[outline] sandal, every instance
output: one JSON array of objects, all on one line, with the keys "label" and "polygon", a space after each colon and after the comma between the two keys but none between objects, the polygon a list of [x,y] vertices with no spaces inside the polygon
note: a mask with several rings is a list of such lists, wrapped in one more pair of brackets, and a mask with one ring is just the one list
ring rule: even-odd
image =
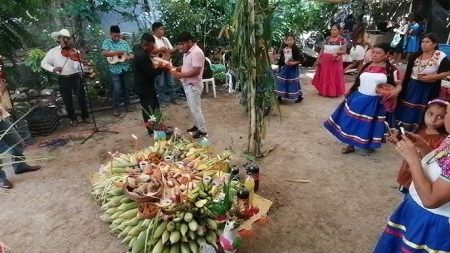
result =
[{"label": "sandal", "polygon": [[347,154],[355,152],[355,148],[354,147],[349,145],[342,149],[341,153],[343,154]]}]

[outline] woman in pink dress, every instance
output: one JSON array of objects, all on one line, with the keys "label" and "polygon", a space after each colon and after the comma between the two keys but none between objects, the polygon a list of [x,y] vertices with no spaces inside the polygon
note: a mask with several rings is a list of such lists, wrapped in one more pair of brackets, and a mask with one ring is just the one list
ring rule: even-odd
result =
[{"label": "woman in pink dress", "polygon": [[342,56],[346,54],[346,39],[340,35],[341,28],[338,24],[334,24],[331,28],[331,36],[327,37],[324,44],[324,47],[318,59],[316,71],[312,83],[316,88],[321,96],[330,97],[337,97],[343,95],[345,92],[345,86]]}]

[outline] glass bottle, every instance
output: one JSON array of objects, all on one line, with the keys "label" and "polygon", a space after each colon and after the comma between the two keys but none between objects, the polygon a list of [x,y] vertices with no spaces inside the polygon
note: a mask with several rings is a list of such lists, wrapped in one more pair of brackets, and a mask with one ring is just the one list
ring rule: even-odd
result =
[{"label": "glass bottle", "polygon": [[238,199],[238,206],[240,211],[245,211],[247,208],[249,204],[249,191],[244,187],[243,187],[238,190],[236,195]]},{"label": "glass bottle", "polygon": [[259,188],[259,166],[255,164],[251,164],[247,169],[247,174],[251,174],[253,178],[255,183],[254,192],[257,192]]},{"label": "glass bottle", "polygon": [[240,172],[239,167],[235,166],[234,165],[231,169],[231,174],[230,172],[231,180],[237,181],[240,181],[239,174]]},{"label": "glass bottle", "polygon": [[252,205],[253,205],[253,198],[254,194],[255,182],[251,173],[248,173],[247,177],[244,183],[245,188],[248,190],[249,194],[249,204]]}]

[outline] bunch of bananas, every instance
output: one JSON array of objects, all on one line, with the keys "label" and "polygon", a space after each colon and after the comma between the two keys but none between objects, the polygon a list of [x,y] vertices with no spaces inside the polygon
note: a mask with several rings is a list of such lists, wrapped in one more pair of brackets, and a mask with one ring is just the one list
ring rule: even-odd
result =
[{"label": "bunch of bananas", "polygon": [[154,245],[152,253],[160,253],[164,252],[175,253],[181,252],[182,253],[198,253],[201,246],[205,244],[209,244],[214,245],[217,249],[217,240],[219,231],[218,230],[216,221],[208,218],[197,221],[192,213],[188,212],[180,212],[175,215],[171,221],[161,221],[153,234],[151,239],[156,240],[156,244]]}]

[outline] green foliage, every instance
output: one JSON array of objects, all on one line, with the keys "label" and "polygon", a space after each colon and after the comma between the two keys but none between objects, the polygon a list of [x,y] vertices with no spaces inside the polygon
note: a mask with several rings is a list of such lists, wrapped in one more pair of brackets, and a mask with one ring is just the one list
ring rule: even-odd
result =
[{"label": "green foliage", "polygon": [[46,54],[47,53],[42,50],[37,48],[31,50],[27,52],[25,63],[26,66],[35,74],[36,74],[39,79],[39,82],[41,86],[46,86],[47,83],[48,85],[48,75],[41,67],[41,62],[43,58],[44,58]]},{"label": "green foliage", "polygon": [[177,34],[183,31],[189,31],[207,50],[216,47],[220,42],[217,38],[222,27],[228,23],[231,17],[234,4],[233,1],[221,0],[201,1],[178,0],[180,1],[160,1],[161,21],[165,26],[168,35],[173,40]]},{"label": "green foliage", "polygon": [[219,72],[214,72],[213,75],[214,78],[217,83],[225,83],[225,72],[221,71]]},{"label": "green foliage", "polygon": [[30,34],[25,27],[26,23],[36,21],[34,15],[39,7],[48,1],[38,0],[24,0],[20,1],[12,0],[2,0],[0,3],[0,54],[10,59],[14,56],[14,51],[21,48],[26,44],[32,42]]},{"label": "green foliage", "polygon": [[25,61],[25,65],[30,68],[33,73],[37,74],[41,74],[45,71],[41,68],[41,62],[43,58],[44,58],[46,54],[43,50],[39,49],[32,49],[27,52],[26,60]]},{"label": "green foliage", "polygon": [[289,33],[297,34],[309,30],[316,30],[323,31],[327,29],[327,20],[329,20],[337,10],[337,5],[318,1],[304,0],[280,0],[274,14],[272,22],[275,45],[277,45],[283,40],[285,35]]}]

